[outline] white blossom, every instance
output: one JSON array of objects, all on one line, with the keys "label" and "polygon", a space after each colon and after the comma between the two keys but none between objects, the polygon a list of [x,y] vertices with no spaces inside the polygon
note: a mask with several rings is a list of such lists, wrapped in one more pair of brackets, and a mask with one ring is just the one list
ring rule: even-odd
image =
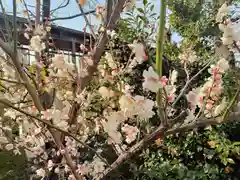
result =
[{"label": "white blossom", "polygon": [[12,150],[13,150],[14,147],[13,144],[7,144],[5,147],[5,149],[9,151]]},{"label": "white blossom", "polygon": [[148,59],[146,59],[145,49],[143,45],[144,44],[138,43],[137,43],[133,49],[134,54],[135,52],[135,57],[138,64],[140,64],[144,62],[144,61]]},{"label": "white blossom", "polygon": [[188,114],[185,119],[184,122],[185,124],[186,122],[186,124],[191,122],[195,119],[194,110],[189,110],[188,108]]},{"label": "white blossom", "polygon": [[40,168],[41,169],[36,170],[36,174],[41,177],[45,177],[46,173],[44,169]]},{"label": "white blossom", "polygon": [[152,111],[153,107],[155,104],[155,102],[149,99],[147,99],[142,96],[135,96],[134,98],[138,105],[136,108],[137,109],[138,109],[136,113],[137,116],[141,119],[148,119],[154,116],[156,112]]},{"label": "white blossom", "polygon": [[154,71],[152,67],[148,67],[150,68],[148,70],[144,70],[143,75],[144,79],[143,86],[144,89],[147,89],[153,92],[157,93],[160,88],[162,87],[162,83],[161,83],[159,75]]},{"label": "white blossom", "polygon": [[125,125],[121,128],[124,133],[126,137],[126,142],[129,144],[134,141],[136,140],[137,135],[139,132],[138,128],[133,126],[127,125],[129,124],[123,124]]},{"label": "white blossom", "polygon": [[112,38],[116,37],[117,35],[117,33],[113,30],[107,30],[107,34]]},{"label": "white blossom", "polygon": [[218,67],[218,68],[220,72],[220,73],[224,73],[225,72],[230,68],[229,63],[226,59],[222,58],[217,62],[216,66]]},{"label": "white blossom", "polygon": [[8,143],[8,139],[5,137],[1,136],[0,139],[0,144],[3,144]]},{"label": "white blossom", "polygon": [[229,10],[227,3],[224,3],[219,9],[217,14],[216,17],[216,22],[222,22],[224,16],[226,16],[228,14]]},{"label": "white blossom", "polygon": [[48,162],[47,166],[49,170],[50,171],[51,171],[54,165],[53,161],[52,160],[48,160]]},{"label": "white blossom", "polygon": [[121,136],[120,132],[117,131],[120,121],[119,123],[118,119],[112,118],[111,119],[109,118],[107,122],[105,121],[102,122],[103,127],[105,132],[107,132],[110,138],[116,143],[121,143]]},{"label": "white blossom", "polygon": [[105,163],[101,161],[103,160],[99,159],[101,158],[95,157],[92,163],[91,164],[93,168],[92,174],[97,180],[97,176],[105,170]]},{"label": "white blossom", "polygon": [[43,51],[46,47],[44,42],[42,42],[41,37],[38,35],[34,36],[33,36],[30,41],[30,46],[32,50],[36,52],[41,53],[41,51]]},{"label": "white blossom", "polygon": [[115,63],[113,58],[111,54],[107,52],[105,54],[105,59],[106,59],[108,64],[110,68],[114,69],[118,68],[117,67],[116,63]]},{"label": "white blossom", "polygon": [[86,162],[83,163],[85,164],[78,164],[77,167],[78,167],[76,171],[78,171],[76,172],[82,175],[86,175],[90,173],[89,172],[91,171],[91,169],[90,165]]},{"label": "white blossom", "polygon": [[99,92],[103,98],[109,98],[114,96],[115,94],[115,92],[111,90],[110,91],[107,87],[103,86],[99,88]]},{"label": "white blossom", "polygon": [[171,85],[174,85],[177,81],[178,72],[175,70],[173,70],[171,74],[170,81]]},{"label": "white blossom", "polygon": [[214,114],[212,115],[216,116],[220,115],[225,109],[227,106],[227,102],[225,97],[224,97],[219,105],[217,106],[216,107],[214,111]]}]

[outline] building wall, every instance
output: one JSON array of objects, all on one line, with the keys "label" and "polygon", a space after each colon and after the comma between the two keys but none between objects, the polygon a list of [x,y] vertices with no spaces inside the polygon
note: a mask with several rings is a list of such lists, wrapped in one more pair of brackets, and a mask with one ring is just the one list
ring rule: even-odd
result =
[{"label": "building wall", "polygon": [[[25,45],[21,45],[21,49],[20,47],[18,50],[23,57],[24,58],[19,58],[23,60],[22,61],[21,63],[22,63],[26,65],[31,65],[35,63],[36,61],[35,56],[35,52],[31,50],[30,50],[29,46]],[[69,63],[73,63],[76,62],[76,66],[79,70],[80,66],[79,61],[80,57],[84,54],[77,52],[75,53],[75,57],[76,61],[73,60],[73,55],[71,51],[67,51],[59,50],[59,53],[63,53],[64,59],[65,61]],[[53,54],[57,54],[57,52],[53,52],[50,48],[49,52],[51,53],[52,52]]]}]

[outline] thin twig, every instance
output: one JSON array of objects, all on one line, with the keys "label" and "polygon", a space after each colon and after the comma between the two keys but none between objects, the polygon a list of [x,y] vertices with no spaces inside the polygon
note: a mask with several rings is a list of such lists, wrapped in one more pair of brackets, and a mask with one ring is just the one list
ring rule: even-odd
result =
[{"label": "thin twig", "polygon": [[7,30],[8,36],[7,36],[9,43],[11,40],[11,36],[12,32],[10,26],[10,24],[7,18],[6,12],[2,2],[2,0],[0,0],[0,4],[4,19],[5,25]]},{"label": "thin twig", "polygon": [[30,28],[33,28],[32,22],[30,16],[28,12],[30,12],[25,1],[26,0],[23,0],[24,5],[27,11],[28,20],[29,22]]},{"label": "thin twig", "polygon": [[96,36],[90,23],[89,22],[87,17],[81,5],[78,0],[76,0],[77,5],[78,4],[81,14],[83,14],[85,21],[90,30],[92,35],[95,40],[96,38]]},{"label": "thin twig", "polygon": [[[40,18],[41,14],[40,9],[41,8],[40,3],[41,1],[40,0],[36,0],[36,15],[35,24],[35,28],[39,28],[38,27],[40,24]],[[36,76],[37,84],[37,88],[38,90],[41,82],[41,70],[39,66],[37,64],[36,69]],[[37,63],[40,63],[40,53],[36,52],[35,55],[35,56]]]},{"label": "thin twig", "polygon": [[[107,43],[107,36],[106,32],[103,32],[100,36],[98,42],[95,43],[95,46],[93,52],[92,59],[95,65],[88,67],[88,75],[80,79],[80,89],[83,90],[86,85],[91,79],[93,74],[97,69],[97,65],[99,61],[101,56],[104,51],[105,44]],[[121,0],[120,2],[119,0],[113,11],[111,16],[110,21],[108,24],[109,26],[111,23],[112,27],[112,28],[116,26],[116,23],[120,17],[120,13],[122,12],[123,6],[124,5],[126,0]],[[108,28],[109,27],[105,28],[108,29]]]},{"label": "thin twig", "polygon": [[190,83],[199,75],[207,68],[208,68],[210,64],[212,61],[209,62],[196,74],[188,81],[187,81],[185,85],[176,99],[173,103],[172,106],[174,107],[176,104],[181,98],[184,94]]},{"label": "thin twig", "polygon": [[56,11],[60,9],[64,8],[68,6],[70,2],[70,0],[66,0],[68,1],[64,4],[65,1],[64,1],[56,8],[52,10],[51,9],[51,14],[52,14]]},{"label": "thin twig", "polygon": [[10,83],[19,84],[24,84],[24,82],[15,81],[2,78],[0,78],[1,81],[5,81]]},{"label": "thin twig", "polygon": [[185,61],[184,66],[184,70],[186,74],[187,78],[187,81],[189,81],[189,73],[187,69],[187,63]]},{"label": "thin twig", "polygon": [[67,20],[76,18],[82,16],[94,13],[96,12],[96,10],[92,10],[90,11],[83,13],[85,14],[81,13],[74,15],[65,17],[61,17],[51,18],[49,21],[51,22],[59,20]]}]

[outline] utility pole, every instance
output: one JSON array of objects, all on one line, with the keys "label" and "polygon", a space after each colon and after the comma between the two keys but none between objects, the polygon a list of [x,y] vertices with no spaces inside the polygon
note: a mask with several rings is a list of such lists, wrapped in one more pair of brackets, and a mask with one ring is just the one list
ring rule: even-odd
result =
[{"label": "utility pole", "polygon": [[42,19],[43,23],[46,23],[44,22],[50,18],[50,8],[51,2],[50,1],[52,0],[43,0],[42,11]]},{"label": "utility pole", "polygon": [[[42,9],[42,21],[44,26],[47,27],[45,26],[47,22],[48,24],[50,17],[50,7],[51,3],[50,1],[52,0],[43,0]],[[42,56],[42,58],[47,69],[48,67],[49,63],[48,65],[49,51],[49,36],[47,33],[46,40],[46,45],[45,54],[46,55]]]}]

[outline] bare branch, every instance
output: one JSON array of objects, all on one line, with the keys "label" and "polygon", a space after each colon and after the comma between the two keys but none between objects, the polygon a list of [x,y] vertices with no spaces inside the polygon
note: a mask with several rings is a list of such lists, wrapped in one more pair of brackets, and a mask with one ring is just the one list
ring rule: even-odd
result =
[{"label": "bare branch", "polygon": [[173,103],[172,106],[174,107],[176,104],[185,93],[186,90],[191,82],[198,76],[207,68],[208,68],[210,64],[212,61],[209,62],[196,74],[188,81],[187,81],[185,85],[176,99]]},{"label": "bare branch", "polygon": [[16,57],[17,53],[17,29],[16,25],[17,27],[16,20],[16,13],[17,9],[16,4],[16,0],[13,0],[13,47],[14,57]]},{"label": "bare branch", "polygon": [[74,15],[66,17],[59,17],[53,18],[49,20],[51,22],[59,20],[65,20],[72,19],[82,16],[94,13],[97,11],[94,10],[89,11],[84,13],[85,14],[81,13]]},{"label": "bare branch", "polygon": [[[28,13],[27,13],[29,24],[31,28],[33,27],[31,19],[29,13]],[[25,0],[23,0],[24,5],[27,11],[28,12],[30,12],[31,13],[28,8],[26,3]]]},{"label": "bare branch", "polygon": [[34,102],[34,103],[39,110],[43,110],[37,94],[35,89],[32,86],[23,70],[23,69],[20,63],[19,56],[14,57],[14,53],[11,48],[11,46],[10,46],[6,43],[0,38],[0,46],[11,58],[13,62],[13,63],[17,70],[25,86],[32,98]]},{"label": "bare branch", "polygon": [[78,4],[81,14],[83,14],[85,21],[89,28],[94,39],[96,39],[96,36],[91,25],[92,24],[90,24],[85,12],[84,11],[81,5],[78,1],[79,0],[76,0],[77,5]]},{"label": "bare branch", "polygon": [[[97,69],[97,65],[104,51],[104,47],[107,42],[107,36],[106,31],[100,35],[99,40],[100,41],[96,42],[95,47],[93,53],[92,60],[93,58],[94,65],[89,67],[88,70],[88,74],[87,76],[80,79],[80,89],[83,90],[87,83],[90,81],[93,74],[96,70]],[[108,29],[111,25],[111,28],[113,28],[117,25],[116,24],[120,17],[120,13],[121,13],[126,0],[120,0],[122,1],[118,1],[113,11],[107,26],[106,29]]]},{"label": "bare branch", "polygon": [[10,24],[7,18],[5,9],[3,5],[2,0],[0,0],[0,4],[2,12],[3,12],[4,22],[7,30],[8,36],[7,35],[8,39],[9,43],[11,39],[11,35],[12,33],[10,28]]},{"label": "bare branch", "polygon": [[16,84],[22,84],[23,85],[25,83],[21,82],[12,80],[1,78],[0,79],[2,81],[3,81]]},{"label": "bare branch", "polygon": [[56,8],[52,10],[51,9],[51,14],[52,14],[58,10],[64,8],[68,6],[70,2],[70,0],[66,0],[68,1],[64,4],[65,1],[64,1]]}]

